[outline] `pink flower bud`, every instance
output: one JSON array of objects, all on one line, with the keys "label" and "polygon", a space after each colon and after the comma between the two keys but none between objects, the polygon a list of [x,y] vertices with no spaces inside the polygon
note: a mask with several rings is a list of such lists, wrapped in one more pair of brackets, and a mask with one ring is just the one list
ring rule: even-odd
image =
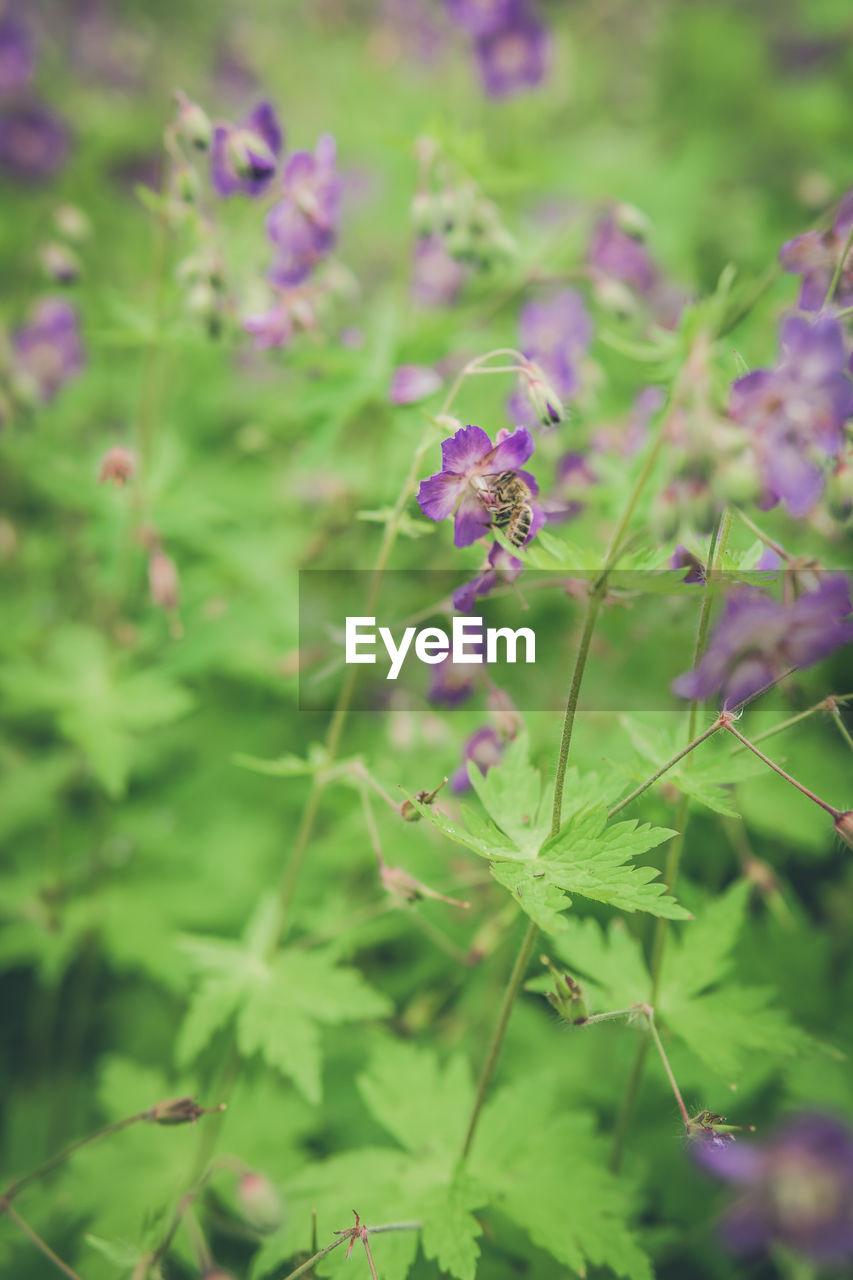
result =
[{"label": "pink flower bud", "polygon": [[836,831],[841,838],[849,847],[853,848],[853,811],[845,811],[839,815],[834,824]]},{"label": "pink flower bud", "polygon": [[271,1232],[281,1225],[284,1215],[283,1205],[280,1195],[267,1177],[257,1171],[248,1171],[239,1178],[237,1186],[237,1198],[241,1212],[248,1222],[260,1232]]},{"label": "pink flower bud", "polygon": [[102,457],[99,468],[98,483],[103,484],[109,482],[118,488],[122,487],[133,478],[136,468],[136,455],[132,450],[124,446],[118,445],[110,448]]},{"label": "pink flower bud", "polygon": [[150,590],[153,603],[164,610],[173,611],[177,609],[179,601],[179,582],[177,568],[173,559],[160,550],[155,550],[150,557],[148,569]]}]

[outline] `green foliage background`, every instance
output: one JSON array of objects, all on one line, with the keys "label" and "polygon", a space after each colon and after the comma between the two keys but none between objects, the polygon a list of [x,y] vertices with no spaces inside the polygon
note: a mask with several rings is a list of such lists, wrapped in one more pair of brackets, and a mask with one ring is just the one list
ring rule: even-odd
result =
[{"label": "green foliage background", "polygon": [[[265,965],[273,903],[311,784],[310,771],[274,778],[239,768],[234,755],[309,760],[326,720],[296,709],[297,567],[371,568],[382,530],[356,513],[392,505],[425,427],[419,410],[390,407],[386,388],[395,365],[473,355],[512,341],[526,273],[570,270],[584,253],[586,209],[619,198],[648,214],[655,257],[693,296],[711,295],[730,261],[745,292],[772,266],[780,243],[811,223],[850,183],[851,34],[848,7],[836,0],[542,4],[556,37],[553,69],[545,89],[500,105],[483,100],[460,40],[435,68],[391,55],[371,4],[158,2],[104,9],[115,28],[110,54],[130,75],[120,87],[74,63],[75,6],[44,4],[41,90],[72,122],[76,147],[66,171],[47,189],[2,188],[2,321],[14,327],[41,286],[35,259],[57,202],[79,204],[94,225],[78,290],[90,367],[58,399],[0,438],[4,611],[0,630],[2,901],[4,1167],[11,1178],[85,1132],[183,1091],[230,1107],[193,1128],[137,1127],[87,1149],[20,1199],[20,1209],[86,1280],[126,1276],[157,1241],[210,1143],[266,1173],[285,1199],[285,1225],[260,1242],[240,1232],[229,1171],[216,1175],[199,1211],[219,1261],[238,1275],[283,1275],[308,1251],[315,1208],[321,1246],[358,1211],[368,1223],[418,1219],[426,1230],[375,1237],[379,1275],[494,1280],[574,1274],[704,1278],[787,1274],[785,1260],[740,1266],[712,1241],[716,1196],[688,1163],[670,1091],[655,1059],[648,1062],[621,1178],[606,1173],[609,1144],[640,1032],[620,1022],[572,1032],[558,1023],[536,979],[518,1004],[470,1165],[455,1169],[474,1085],[524,922],[501,886],[516,884],[434,829],[376,809],[386,860],[473,906],[465,914],[434,901],[399,908],[380,886],[356,788],[326,787],[284,947]],[[711,741],[698,759],[679,899],[696,921],[673,923],[658,1011],[687,1106],[767,1129],[790,1107],[819,1103],[853,1119],[850,855],[815,808],[772,774],[729,765],[729,746]],[[281,110],[291,147],[333,131],[350,184],[339,251],[360,285],[341,321],[364,329],[363,348],[308,342],[268,356],[248,355],[238,333],[211,342],[182,308],[171,241],[157,326],[154,219],[127,176],[156,159],[176,84],[219,116],[238,111],[213,67],[227,45]],[[430,131],[496,202],[520,244],[519,261],[495,282],[477,283],[453,310],[419,314],[408,301],[413,138]],[[570,880],[568,916],[543,901],[544,949],[582,978],[596,1012],[648,998],[649,917],[587,900]],[[464,737],[484,719],[482,709],[350,715],[343,744],[393,795],[432,787],[455,767]],[[591,712],[578,721],[567,793],[605,807],[684,741],[677,714],[633,721]],[[148,514],[181,572],[181,639],[150,603],[129,493],[96,486],[98,459],[114,442],[134,443],[149,432]],[[623,353],[643,333],[601,312],[592,353],[600,377],[560,437],[565,448],[629,407],[634,393],[666,374]],[[851,801],[851,753],[828,717],[814,717],[771,744],[793,773],[841,808]],[[720,387],[737,374],[734,348],[754,367],[774,356],[778,313],[795,300],[796,283],[781,276],[714,354]],[[843,656],[777,690],[743,721],[751,735],[851,682]],[[595,567],[634,477],[619,470],[568,536]],[[455,552],[445,525],[397,543],[394,567],[477,566],[477,551]],[[765,527],[793,550],[845,565],[846,534],[800,527],[774,511]],[[503,424],[504,385],[476,380],[459,398],[459,415],[492,431]],[[0,1220],[0,1267],[21,1280],[47,1275],[47,1262]],[[249,272],[265,253],[251,204],[233,200],[225,212]],[[470,804],[482,828],[484,804],[499,830],[519,797],[514,766]],[[532,762],[552,778],[561,724],[546,713],[527,716]],[[648,793],[628,817],[670,829],[678,803],[679,778]],[[779,887],[764,895],[740,875],[744,848],[774,869]],[[189,1236],[179,1229],[163,1274],[198,1274]],[[568,604],[549,641],[572,657],[579,614]],[[661,837],[627,842],[641,866],[662,866]],[[647,526],[648,503],[638,516],[647,563],[666,563]],[[461,963],[486,924],[495,940],[480,964]],[[606,683],[610,654],[593,650],[587,679]],[[545,202],[580,217],[543,218]],[[343,1249],[318,1274],[342,1271]],[[736,555],[754,541],[738,530]]]}]

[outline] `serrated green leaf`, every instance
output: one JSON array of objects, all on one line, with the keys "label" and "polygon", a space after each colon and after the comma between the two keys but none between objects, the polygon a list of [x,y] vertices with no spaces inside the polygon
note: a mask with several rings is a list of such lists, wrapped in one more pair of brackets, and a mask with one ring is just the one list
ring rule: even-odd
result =
[{"label": "serrated green leaf", "polygon": [[468,1177],[458,1176],[450,1186],[442,1186],[425,1195],[422,1204],[423,1227],[421,1241],[424,1254],[429,1259],[435,1259],[439,1267],[457,1280],[475,1280],[480,1251],[477,1241],[483,1230],[471,1211],[483,1204],[483,1194]]}]

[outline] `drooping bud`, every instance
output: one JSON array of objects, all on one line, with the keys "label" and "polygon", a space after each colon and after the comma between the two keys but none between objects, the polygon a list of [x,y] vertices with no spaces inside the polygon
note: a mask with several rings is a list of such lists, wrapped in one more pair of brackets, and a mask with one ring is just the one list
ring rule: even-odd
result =
[{"label": "drooping bud", "polygon": [[188,98],[179,90],[176,95],[179,105],[178,114],[176,124],[179,137],[194,149],[201,151],[207,151],[212,138],[212,127],[208,116],[201,106]]},{"label": "drooping bud", "polygon": [[167,611],[175,611],[179,603],[179,581],[177,568],[174,560],[159,549],[155,549],[150,557],[148,569],[149,581],[152,603]]},{"label": "drooping bud", "polygon": [[227,163],[235,175],[242,180],[261,180],[268,177],[275,169],[275,156],[265,140],[253,130],[243,127],[230,130],[225,144]]},{"label": "drooping bud", "polygon": [[646,239],[651,229],[651,224],[649,218],[635,206],[628,203],[619,203],[613,209],[613,216],[616,223],[623,232],[635,239],[642,240]]},{"label": "drooping bud", "polygon": [[508,693],[496,686],[490,686],[486,698],[486,704],[496,729],[501,736],[509,741],[513,741],[524,728],[524,721]]},{"label": "drooping bud", "polygon": [[546,426],[556,426],[565,419],[565,410],[559,395],[539,365],[529,362],[523,369],[523,378],[527,394],[534,412],[541,423]]},{"label": "drooping bud", "polygon": [[438,212],[434,197],[428,192],[423,191],[416,193],[411,202],[411,218],[414,229],[418,236],[428,236],[434,231],[438,220]]},{"label": "drooping bud", "polygon": [[122,487],[133,478],[136,468],[136,456],[133,450],[121,445],[117,445],[110,448],[103,456],[100,463],[98,477],[98,484],[111,483],[118,488]]},{"label": "drooping bud", "polygon": [[257,1230],[263,1233],[274,1231],[281,1225],[284,1217],[284,1206],[279,1193],[267,1177],[257,1171],[247,1171],[237,1181],[237,1198],[241,1212],[248,1222]]},{"label": "drooping bud", "polygon": [[540,960],[548,969],[555,981],[555,991],[545,993],[548,1000],[562,1018],[572,1025],[582,1025],[589,1016],[583,988],[567,974],[559,972],[549,958],[543,955]]},{"label": "drooping bud", "polygon": [[853,811],[846,811],[838,815],[834,823],[835,830],[847,846],[853,849]]},{"label": "drooping bud", "polygon": [[[399,805],[399,810],[404,821],[411,822],[421,821],[422,815],[408,798]],[[446,776],[437,787],[429,792],[422,790],[415,794],[415,798],[420,804],[431,805],[434,799],[446,784],[448,780]]]},{"label": "drooping bud", "polygon": [[725,1117],[704,1109],[688,1120],[686,1128],[687,1137],[696,1141],[709,1142],[717,1146],[722,1146],[735,1141],[735,1132],[754,1132],[754,1125],[742,1126],[730,1125],[725,1122]]},{"label": "drooping bud", "polygon": [[178,1098],[166,1099],[157,1103],[144,1113],[144,1119],[154,1123],[165,1125],[175,1125],[196,1122],[201,1116],[225,1110],[227,1104],[223,1103],[211,1108],[204,1108],[198,1105],[193,1097],[187,1096]]},{"label": "drooping bud", "polygon": [[81,273],[81,266],[78,258],[71,250],[56,242],[50,242],[42,246],[39,252],[40,263],[46,275],[59,284],[68,285],[72,284],[78,280]]},{"label": "drooping bud", "polygon": [[186,205],[197,205],[200,193],[200,181],[197,172],[188,164],[183,164],[176,167],[172,176],[172,192],[177,201]]}]

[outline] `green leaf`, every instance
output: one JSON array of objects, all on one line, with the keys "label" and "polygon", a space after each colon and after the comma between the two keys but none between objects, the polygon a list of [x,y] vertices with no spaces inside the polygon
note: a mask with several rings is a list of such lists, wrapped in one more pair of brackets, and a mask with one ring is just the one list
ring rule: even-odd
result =
[{"label": "green leaf", "polygon": [[452,1058],[444,1068],[440,1066],[436,1055],[402,1043],[388,1042],[374,1057],[369,1068],[358,1080],[360,1092],[375,1118],[407,1149],[417,1156],[444,1155],[455,1158],[466,1125],[473,1099],[473,1088],[467,1064],[461,1057]]},{"label": "green leaf", "polygon": [[468,1177],[460,1174],[450,1186],[438,1187],[426,1194],[422,1203],[423,1230],[421,1236],[422,1249],[427,1259],[435,1259],[442,1271],[447,1272],[458,1280],[475,1280],[480,1251],[477,1241],[483,1231],[471,1211],[483,1204],[483,1194]]},{"label": "green leaf", "polygon": [[563,933],[568,926],[563,914],[571,905],[571,899],[548,880],[536,863],[522,863],[506,861],[492,863],[491,873],[495,880],[510,892],[523,910],[541,930],[551,934]]},{"label": "green leaf", "polygon": [[540,852],[539,867],[544,869],[550,883],[570,894],[579,894],[627,911],[641,910],[672,919],[690,918],[690,914],[668,894],[663,882],[651,883],[660,874],[655,867],[637,867],[630,860],[667,840],[676,833],[664,828],[657,828],[631,820],[608,824],[606,810],[599,808],[578,812],[565,823],[556,837],[547,841]]},{"label": "green leaf", "polygon": [[484,776],[473,764],[469,765],[469,774],[473,787],[490,817],[524,855],[531,858],[536,856],[549,829],[550,817],[547,794],[543,795],[541,774],[529,764],[529,745],[526,733],[520,735],[508,745],[501,763],[490,768]]},{"label": "green leaf", "polygon": [[569,920],[567,933],[557,941],[555,948],[558,956],[569,966],[573,975],[581,974],[586,988],[591,983],[600,994],[601,1006],[591,1012],[604,1012],[612,1009],[623,1008],[647,1000],[649,995],[650,981],[641,945],[630,933],[623,918],[614,918],[605,931],[595,920],[574,917]]}]

